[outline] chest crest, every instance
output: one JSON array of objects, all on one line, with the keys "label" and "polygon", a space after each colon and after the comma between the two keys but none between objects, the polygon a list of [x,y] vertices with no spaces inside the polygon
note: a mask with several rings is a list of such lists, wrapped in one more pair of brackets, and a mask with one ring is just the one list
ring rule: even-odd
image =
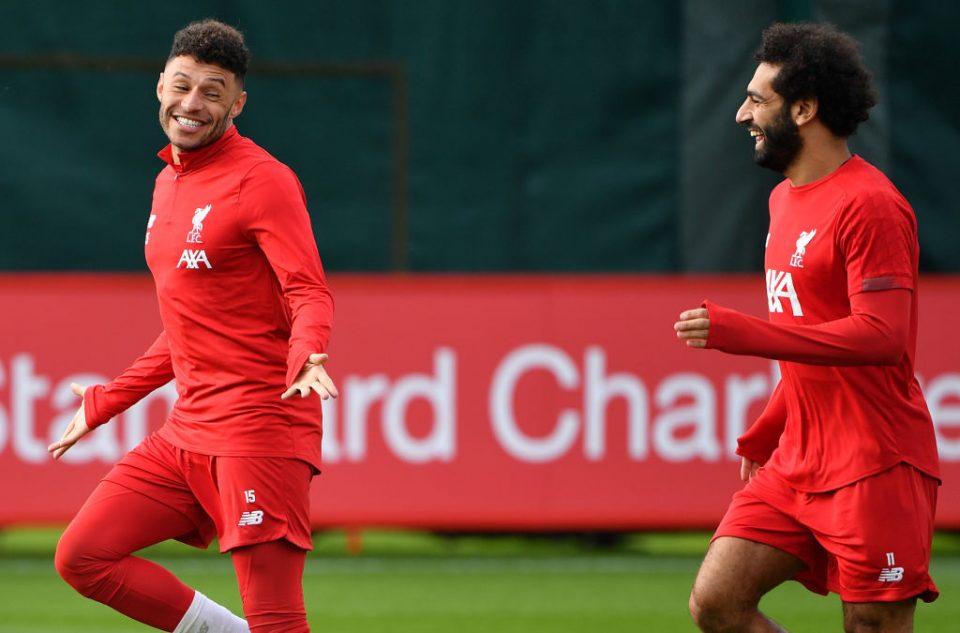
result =
[{"label": "chest crest", "polygon": [[188,232],[185,241],[190,244],[202,244],[202,232],[204,227],[203,222],[212,210],[212,205],[209,204],[201,208],[196,208],[192,220],[192,227]]},{"label": "chest crest", "polygon": [[204,243],[203,238],[204,222],[212,210],[212,203],[205,206],[196,208],[192,218],[192,225],[185,238],[185,243],[191,245],[184,249],[175,268],[200,269],[213,269],[212,264],[206,252],[202,247]]}]

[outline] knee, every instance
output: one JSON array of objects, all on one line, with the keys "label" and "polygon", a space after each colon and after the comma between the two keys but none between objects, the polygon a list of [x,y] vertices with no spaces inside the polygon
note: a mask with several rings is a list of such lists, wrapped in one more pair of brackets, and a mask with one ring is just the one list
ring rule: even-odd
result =
[{"label": "knee", "polygon": [[844,633],[874,633],[882,631],[912,631],[915,605],[915,599],[896,603],[844,603]]},{"label": "knee", "polygon": [[725,599],[717,593],[701,587],[695,587],[690,594],[688,605],[689,612],[696,626],[705,633],[739,630],[739,623],[744,620],[745,612],[737,607],[731,600]]},{"label": "knee", "polygon": [[861,633],[878,632],[883,630],[881,622],[875,618],[858,614],[854,614],[844,613],[844,633]]},{"label": "knee", "polygon": [[104,572],[108,567],[109,562],[97,557],[85,549],[82,544],[71,538],[68,530],[61,538],[57,546],[54,559],[54,565],[61,578],[82,595],[88,596],[94,592]]}]

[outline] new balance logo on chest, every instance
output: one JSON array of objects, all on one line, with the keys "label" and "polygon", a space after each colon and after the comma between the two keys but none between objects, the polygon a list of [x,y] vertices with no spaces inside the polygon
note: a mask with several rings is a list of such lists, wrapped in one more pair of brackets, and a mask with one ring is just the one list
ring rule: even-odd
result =
[{"label": "new balance logo on chest", "polygon": [[153,227],[156,221],[156,215],[152,213],[149,217],[146,234],[145,235],[145,245],[149,245],[150,235],[150,231]]},{"label": "new balance logo on chest", "polygon": [[790,305],[792,314],[797,317],[804,315],[793,281],[792,273],[768,269],[766,273],[766,280],[769,312],[774,313],[783,313],[784,309],[782,300],[787,299]]}]

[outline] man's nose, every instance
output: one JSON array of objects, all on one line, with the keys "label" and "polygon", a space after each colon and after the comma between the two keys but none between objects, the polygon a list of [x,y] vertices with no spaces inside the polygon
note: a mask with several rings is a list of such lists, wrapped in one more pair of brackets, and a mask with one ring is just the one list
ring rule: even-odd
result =
[{"label": "man's nose", "polygon": [[194,90],[192,90],[185,95],[181,101],[181,105],[184,110],[191,111],[199,110],[201,101],[198,92]]},{"label": "man's nose", "polygon": [[736,113],[735,119],[738,124],[745,124],[752,121],[752,105],[749,97],[746,97]]}]

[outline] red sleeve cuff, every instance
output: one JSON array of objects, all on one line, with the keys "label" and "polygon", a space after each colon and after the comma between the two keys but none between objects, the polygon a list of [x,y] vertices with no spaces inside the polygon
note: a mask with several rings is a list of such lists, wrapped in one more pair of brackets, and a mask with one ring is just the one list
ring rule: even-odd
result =
[{"label": "red sleeve cuff", "polygon": [[288,388],[296,381],[297,377],[304,367],[311,353],[309,350],[291,350],[289,356],[285,387]]},{"label": "red sleeve cuff", "polygon": [[768,443],[765,447],[762,442],[752,440],[744,437],[738,438],[738,446],[735,452],[739,456],[744,457],[762,465],[768,460],[777,446],[778,442],[774,443],[771,447]]},{"label": "red sleeve cuff", "polygon": [[105,412],[102,404],[103,385],[91,385],[85,390],[83,398],[83,404],[86,424],[91,430],[104,424],[112,418],[113,416]]},{"label": "red sleeve cuff", "polygon": [[723,350],[728,348],[732,339],[736,338],[736,331],[735,324],[739,313],[723,307],[708,300],[704,300],[702,306],[708,310],[708,317],[710,322],[706,348]]}]

